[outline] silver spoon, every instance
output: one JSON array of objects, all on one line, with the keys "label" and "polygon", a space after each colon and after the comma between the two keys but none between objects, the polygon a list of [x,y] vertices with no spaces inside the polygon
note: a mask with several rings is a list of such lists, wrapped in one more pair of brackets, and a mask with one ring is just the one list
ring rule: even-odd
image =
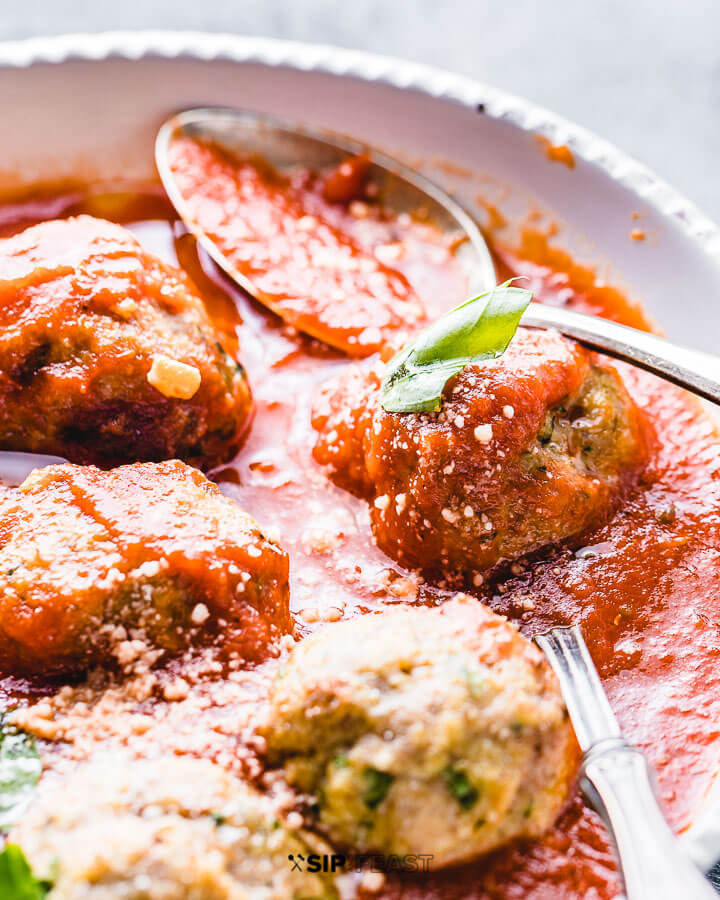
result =
[{"label": "silver spoon", "polygon": [[538,303],[532,301],[521,319],[521,324],[528,327],[552,328],[588,347],[623,361],[636,365],[692,392],[707,400],[720,404],[720,357],[675,344],[661,337],[599,317]]},{"label": "silver spoon", "polygon": [[[166,193],[184,224],[215,263],[250,295],[281,316],[284,310],[275,307],[247,276],[236,268],[190,214],[187,201],[178,187],[170,162],[169,150],[174,139],[184,137],[213,143],[243,158],[260,157],[281,174],[308,169],[324,173],[335,169],[349,157],[363,155],[370,159],[369,180],[377,189],[384,208],[397,214],[423,210],[432,224],[452,240],[460,241],[456,254],[473,293],[480,293],[495,285],[495,270],[491,254],[476,223],[462,207],[431,181],[407,166],[350,138],[283,121],[265,114],[224,108],[197,108],[178,113],[164,122],[157,135],[155,146],[156,165]],[[328,341],[327,335],[314,335]]]},{"label": "silver spoon", "polygon": [[[249,294],[262,302],[266,302],[250,280],[235,268],[217,246],[190,216],[185,199],[178,188],[169,163],[169,147],[174,137],[183,136],[214,142],[241,156],[261,156],[281,173],[296,168],[328,169],[336,166],[350,155],[365,154],[372,160],[371,175],[386,208],[399,212],[426,208],[433,223],[445,233],[468,238],[459,245],[458,256],[467,270],[470,296],[496,285],[496,275],[491,254],[480,230],[466,211],[442,189],[417,172],[359,142],[334,134],[283,121],[261,113],[223,108],[195,108],[173,115],[160,127],[155,146],[156,164],[166,192],[186,226],[216,263]],[[589,347],[643,368],[716,403],[720,403],[720,358],[695,350],[676,345],[662,338],[598,317],[532,302],[521,321],[527,327],[553,328]]]},{"label": "silver spoon", "polygon": [[583,756],[580,771],[582,789],[591,804],[603,818],[614,845],[624,883],[627,900],[710,900],[718,896],[701,873],[685,854],[662,814],[655,795],[652,772],[643,755],[623,738],[579,628],[556,628],[535,637],[536,642],[546,655],[558,678]]}]

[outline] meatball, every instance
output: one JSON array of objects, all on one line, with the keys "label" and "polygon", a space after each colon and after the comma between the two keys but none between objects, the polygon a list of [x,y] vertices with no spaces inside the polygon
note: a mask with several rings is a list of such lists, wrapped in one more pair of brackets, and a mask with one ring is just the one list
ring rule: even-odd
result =
[{"label": "meatball", "polygon": [[371,501],[371,524],[379,548],[404,565],[447,576],[462,572],[465,577],[557,542],[576,539],[605,518],[646,459],[647,447],[644,422],[615,369],[555,332],[520,329],[504,355],[498,360],[470,365],[447,383],[440,413],[392,414],[380,406],[381,362],[368,369],[350,369],[323,390],[312,421],[319,434],[313,454],[337,484]]},{"label": "meatball", "polygon": [[293,868],[288,857],[308,857],[305,837],[279,822],[268,799],[209,761],[187,758],[135,761],[109,756],[80,766],[71,777],[41,791],[23,821],[10,836],[10,841],[22,848],[37,878],[47,879],[52,885],[46,900],[267,900],[299,900],[303,898],[334,898],[336,893],[330,876]]},{"label": "meatball", "polygon": [[30,451],[62,456],[73,462],[108,466],[122,462],[151,461],[177,457],[206,468],[232,457],[248,427],[252,399],[243,369],[225,350],[219,336],[192,284],[183,272],[146,253],[128,230],[106,221],[82,216],[73,219],[48,221],[0,241],[0,448],[7,450]]},{"label": "meatball", "polygon": [[438,608],[403,608],[376,615],[370,614],[323,628],[296,646],[272,685],[268,723],[264,728],[269,763],[284,766],[288,783],[314,800],[318,824],[336,843],[363,851],[391,854],[432,854],[432,868],[473,859],[516,837],[539,837],[553,822],[566,799],[579,754],[556,680],[541,653],[508,622],[465,594]]},{"label": "meatball", "polygon": [[18,489],[0,495],[0,664],[7,673],[22,675],[68,673],[94,665],[115,663],[130,670],[145,646],[159,655],[179,652],[192,643],[217,640],[231,657],[255,661],[273,653],[278,637],[293,630],[289,611],[288,558],[283,550],[263,536],[253,520],[198,471],[179,461],[135,464],[108,471],[62,464],[34,471]]}]

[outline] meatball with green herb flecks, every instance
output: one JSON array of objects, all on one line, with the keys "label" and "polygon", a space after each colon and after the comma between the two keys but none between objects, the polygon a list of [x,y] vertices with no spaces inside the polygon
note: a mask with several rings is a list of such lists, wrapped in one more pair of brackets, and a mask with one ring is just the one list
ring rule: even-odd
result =
[{"label": "meatball with green herb flecks", "polygon": [[506,621],[472,598],[461,595],[438,608],[406,608],[329,625],[297,645],[280,671],[271,688],[269,718],[264,730],[269,763],[283,768],[289,784],[308,798],[317,824],[335,843],[358,850],[397,854],[431,854],[433,868],[473,859],[517,837],[536,838],[551,826],[566,800],[577,762],[577,748],[557,681],[539,650]]},{"label": "meatball with green herb flecks", "polygon": [[50,886],[46,900],[310,900],[330,900],[336,896],[332,876],[292,867],[290,857],[308,858],[308,837],[278,820],[270,800],[209,761],[188,758],[136,761],[110,756],[79,766],[70,779],[40,790],[28,813],[10,835],[10,843],[21,848],[36,878]]},{"label": "meatball with green herb flecks", "polygon": [[340,486],[368,500],[373,532],[379,547],[396,561],[432,576],[471,580],[477,573],[559,542],[577,540],[609,515],[648,457],[645,422],[615,368],[555,332],[520,329],[501,358],[469,365],[446,383],[440,412],[391,414],[381,407],[382,361],[368,368],[349,369],[321,390],[312,422],[319,433],[314,450],[315,459],[327,467],[330,477]]}]

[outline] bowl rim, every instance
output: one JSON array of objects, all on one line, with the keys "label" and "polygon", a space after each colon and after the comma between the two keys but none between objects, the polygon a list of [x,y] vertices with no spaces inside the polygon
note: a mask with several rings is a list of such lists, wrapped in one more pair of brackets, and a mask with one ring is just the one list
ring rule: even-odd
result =
[{"label": "bowl rim", "polygon": [[687,236],[715,261],[720,263],[720,227],[693,203],[648,167],[593,132],[533,102],[476,79],[424,64],[364,51],[282,39],[237,35],[232,33],[173,30],[120,30],[92,33],[81,32],[11,41],[0,41],[0,68],[26,68],[36,64],[59,64],[72,61],[138,60],[149,58],[256,63],[270,67],[287,67],[383,84],[400,89],[413,89],[436,98],[453,101],[525,131],[546,138],[552,145],[566,145],[573,155],[602,170],[614,181],[629,189],[641,200],[678,225]]},{"label": "bowl rim", "polygon": [[[337,77],[347,77],[400,89],[414,90],[437,99],[452,101],[509,124],[525,132],[545,137],[553,145],[566,145],[574,156],[603,171],[611,180],[623,186],[680,228],[687,238],[720,265],[720,227],[687,198],[649,168],[595,133],[537,104],[479,80],[420,63],[374,53],[319,44],[217,32],[181,30],[118,30],[93,33],[81,32],[0,42],[0,69],[25,69],[37,64],[61,64],[74,61],[97,62],[114,59],[136,62],[145,59],[225,61],[320,72]],[[720,776],[711,787],[695,821],[681,837],[687,852],[698,866],[707,872],[720,857]]]}]

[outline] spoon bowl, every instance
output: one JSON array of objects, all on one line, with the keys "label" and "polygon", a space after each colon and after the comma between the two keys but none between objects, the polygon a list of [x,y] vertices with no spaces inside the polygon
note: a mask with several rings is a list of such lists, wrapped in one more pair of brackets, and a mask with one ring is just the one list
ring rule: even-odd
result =
[{"label": "spoon bowl", "polygon": [[[322,174],[337,168],[344,160],[364,154],[370,161],[369,178],[377,189],[377,198],[383,208],[395,214],[419,212],[455,244],[456,256],[467,278],[468,297],[490,290],[497,282],[492,255],[478,226],[464,208],[446,192],[418,172],[360,142],[335,133],[314,129],[257,112],[220,107],[203,107],[181,111],[163,122],[155,142],[156,163],[164,188],[184,224],[216,264],[251,296],[281,316],[284,312],[242,272],[238,270],[190,214],[187,201],[178,187],[170,162],[170,148],[174,139],[185,137],[215,144],[241,159],[261,158],[284,176],[308,168]],[[553,328],[590,348],[642,367],[711,401],[720,404],[720,357],[676,345],[662,338],[594,316],[532,302],[521,321],[526,327]],[[316,333],[307,325],[305,332],[343,350],[328,333]]]},{"label": "spoon bowl", "polygon": [[[311,170],[322,175],[334,170],[350,157],[365,156],[370,160],[368,179],[377,191],[377,200],[382,209],[396,215],[403,213],[420,215],[456,246],[455,256],[465,276],[470,297],[495,287],[496,275],[492,255],[478,226],[464,208],[442,189],[416,171],[360,142],[334,133],[311,128],[252,111],[208,107],[190,109],[173,115],[160,127],[155,144],[156,165],[167,195],[187,228],[217,265],[251,296],[281,316],[283,312],[243,272],[239,271],[191,215],[187,199],[180,190],[170,162],[170,149],[174,140],[184,137],[216,145],[240,159],[260,158],[281,175],[289,176],[300,170]],[[305,331],[330,343],[327,335],[314,334],[309,327]]]}]

